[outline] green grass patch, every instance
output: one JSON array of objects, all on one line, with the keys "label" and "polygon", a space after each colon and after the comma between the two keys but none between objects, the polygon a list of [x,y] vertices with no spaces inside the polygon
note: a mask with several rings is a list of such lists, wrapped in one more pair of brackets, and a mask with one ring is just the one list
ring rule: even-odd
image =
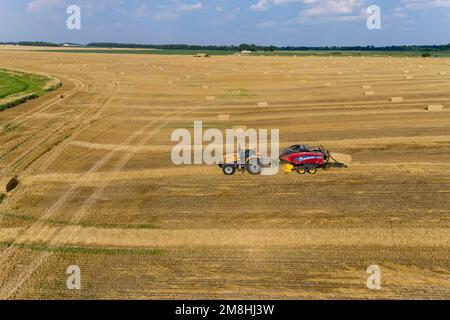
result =
[{"label": "green grass patch", "polygon": [[28,101],[39,97],[48,92],[56,89],[60,87],[60,83],[56,84],[52,87],[47,87],[47,85],[51,79],[47,77],[19,72],[0,69],[0,100],[4,100],[6,102],[0,102],[0,111],[8,109]]},{"label": "green grass patch", "polygon": [[1,246],[18,248],[19,249],[24,249],[39,252],[61,253],[64,254],[75,254],[98,255],[106,255],[110,256],[115,255],[158,255],[162,253],[162,250],[158,249],[138,248],[110,248],[92,247],[70,246],[51,246],[46,244],[40,243],[29,244],[25,243],[4,242],[0,242]]},{"label": "green grass patch", "polygon": [[251,94],[250,93],[248,90],[244,89],[229,89],[225,91],[225,95],[221,96],[225,98],[242,97],[246,97],[255,96]]},{"label": "green grass patch", "polygon": [[36,93],[43,89],[49,79],[42,76],[22,73],[3,70],[0,70],[0,99],[13,95],[20,93],[21,94],[27,94]]}]

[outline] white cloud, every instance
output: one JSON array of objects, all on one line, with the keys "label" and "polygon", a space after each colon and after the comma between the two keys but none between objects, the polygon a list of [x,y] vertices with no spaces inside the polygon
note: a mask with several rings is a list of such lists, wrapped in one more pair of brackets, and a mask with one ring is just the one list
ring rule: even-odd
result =
[{"label": "white cloud", "polygon": [[195,11],[201,10],[203,7],[202,1],[194,4],[186,4],[182,2],[178,1],[174,1],[171,5],[158,6],[159,11],[154,15],[154,19],[158,21],[176,20],[183,15],[188,14]]},{"label": "white cloud", "polygon": [[272,5],[276,6],[283,5],[288,5],[294,3],[301,3],[299,2],[308,3],[314,2],[317,0],[259,0],[258,2],[250,6],[250,10],[258,12],[259,11],[265,11],[271,7]]},{"label": "white cloud", "polygon": [[390,15],[386,18],[399,19],[404,19],[402,20],[408,19],[408,22],[412,23],[414,19],[410,17],[409,12],[412,11],[427,10],[431,9],[436,8],[450,7],[450,0],[401,0],[401,6],[395,8],[391,10]]},{"label": "white cloud", "polygon": [[344,22],[362,21],[366,19],[367,17],[366,9],[364,5],[364,0],[308,0],[303,2],[309,4],[301,11],[299,17],[292,23],[303,24],[321,23]]},{"label": "white cloud", "polygon": [[[284,23],[284,24],[325,23],[336,21],[344,22],[355,21],[360,21],[367,18],[367,14],[364,5],[365,0],[260,0],[251,6],[249,10],[256,11],[265,11],[269,9],[273,6],[285,6],[294,4],[298,4],[300,8],[300,13],[298,18]],[[450,1],[450,0],[433,0],[436,1]],[[260,27],[265,28],[264,22]],[[404,0],[407,1],[420,1],[418,0]]]},{"label": "white cloud", "polygon": [[[84,14],[88,15],[92,15],[99,12],[106,11],[114,11],[120,13],[125,13],[133,9],[128,10],[125,6],[125,1],[121,0],[57,0],[30,0],[27,6],[27,12],[33,13],[34,12],[44,12],[54,7],[63,8],[73,4],[79,5],[82,9]],[[60,11],[65,14],[65,10]],[[144,6],[146,5],[142,4]]]},{"label": "white cloud", "polygon": [[360,0],[323,0],[315,2],[313,6],[302,11],[300,15],[307,17],[321,16],[322,17],[338,16],[345,15],[350,15],[354,14],[357,10],[361,8],[362,4]]},{"label": "white cloud", "polygon": [[269,0],[259,0],[258,3],[254,4],[250,6],[250,10],[255,11],[263,11],[267,10],[270,6],[270,4]]},{"label": "white cloud", "polygon": [[442,7],[450,7],[450,0],[402,0],[402,4],[404,9],[415,10],[420,10],[433,8]]},{"label": "white cloud", "polygon": [[198,10],[202,9],[203,5],[200,1],[199,3],[193,4],[187,4],[179,3],[177,10],[181,12],[189,12]]},{"label": "white cloud", "polygon": [[[250,10],[255,11],[265,11],[274,6],[285,6],[293,4],[300,4],[302,7],[301,16],[308,17],[318,16],[319,17],[323,17],[339,15],[353,14],[359,10],[364,0],[260,0],[256,3],[251,5]],[[443,2],[448,0],[439,0]]]},{"label": "white cloud", "polygon": [[293,3],[303,2],[304,3],[312,3],[317,1],[315,0],[272,0],[273,4],[276,5],[287,5]]},{"label": "white cloud", "polygon": [[27,12],[33,12],[42,11],[49,8],[50,7],[59,6],[63,5],[65,1],[63,0],[33,0],[27,4]]},{"label": "white cloud", "polygon": [[406,14],[403,8],[398,7],[391,10],[391,13],[392,17],[397,18],[402,18],[406,17]]}]

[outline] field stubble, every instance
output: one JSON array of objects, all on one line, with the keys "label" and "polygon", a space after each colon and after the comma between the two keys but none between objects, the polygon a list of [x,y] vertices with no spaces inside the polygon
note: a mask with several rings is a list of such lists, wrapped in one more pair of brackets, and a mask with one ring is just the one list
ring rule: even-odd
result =
[{"label": "field stubble", "polygon": [[[65,84],[58,92],[1,113],[0,122],[14,127],[0,134],[0,175],[18,174],[21,185],[0,203],[0,298],[403,298],[449,298],[450,165],[448,157],[450,147],[449,76],[437,73],[450,70],[445,59],[423,59],[344,57],[215,57],[203,60],[185,56],[141,56],[27,52],[0,50],[2,67],[54,74]],[[282,146],[302,142],[314,144],[319,141],[335,152],[352,155],[353,165],[347,170],[322,172],[315,176],[293,176],[254,177],[242,174],[231,178],[223,176],[219,168],[205,166],[175,167],[170,160],[170,135],[174,128],[192,127],[194,120],[203,120],[205,127],[225,129],[237,126],[280,129]],[[65,270],[69,264],[78,264],[82,269],[83,291],[65,290]],[[373,263],[382,267],[383,290],[376,292],[366,289],[366,268]],[[445,105],[443,112],[429,112],[424,109],[431,104]],[[364,92],[369,84],[373,95],[365,96]],[[414,78],[405,80],[404,69]]]}]

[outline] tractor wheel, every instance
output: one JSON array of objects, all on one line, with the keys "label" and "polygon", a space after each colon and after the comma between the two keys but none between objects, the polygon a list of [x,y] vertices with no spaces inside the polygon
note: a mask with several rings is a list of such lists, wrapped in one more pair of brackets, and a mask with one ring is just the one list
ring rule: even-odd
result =
[{"label": "tractor wheel", "polygon": [[234,174],[236,171],[236,169],[234,165],[228,164],[230,165],[225,165],[223,168],[223,173],[228,176],[234,175]]},{"label": "tractor wheel", "polygon": [[303,167],[299,167],[297,170],[297,173],[302,175],[306,174],[307,170]]},{"label": "tractor wheel", "polygon": [[250,161],[246,164],[246,168],[248,172],[249,173],[253,175],[260,175],[262,170],[262,166],[259,160],[255,162],[251,161]]},{"label": "tractor wheel", "polygon": [[309,167],[311,168],[308,168],[307,172],[312,175],[316,174],[317,172],[317,168],[313,167]]}]

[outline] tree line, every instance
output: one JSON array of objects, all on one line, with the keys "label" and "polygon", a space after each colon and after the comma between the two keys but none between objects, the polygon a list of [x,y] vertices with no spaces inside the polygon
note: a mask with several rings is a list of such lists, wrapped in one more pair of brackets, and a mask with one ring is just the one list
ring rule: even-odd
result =
[{"label": "tree line", "polygon": [[310,50],[315,51],[434,51],[450,51],[450,44],[444,45],[426,45],[420,46],[416,45],[408,46],[385,46],[381,47],[369,46],[325,46],[319,47],[297,46],[261,46],[253,44],[242,44],[238,46],[231,45],[229,46],[217,46],[213,45],[205,46],[197,45],[175,44],[162,45],[140,44],[105,43],[89,43],[87,47],[110,48],[132,48],[151,49],[174,50],[215,50],[238,51],[248,50],[249,51],[306,51]]},{"label": "tree line", "polygon": [[380,47],[370,46],[325,46],[321,47],[295,46],[263,46],[252,44],[228,45],[198,45],[176,44],[155,45],[151,44],[110,43],[96,42],[90,43],[83,45],[68,43],[61,44],[46,42],[20,41],[22,42],[0,42],[0,44],[31,46],[59,47],[65,45],[99,48],[120,48],[143,49],[178,50],[207,51],[217,50],[218,51],[232,51],[236,52],[245,50],[252,51],[339,51],[414,51],[435,52],[450,51],[450,44],[442,45],[424,45],[384,46]]}]

